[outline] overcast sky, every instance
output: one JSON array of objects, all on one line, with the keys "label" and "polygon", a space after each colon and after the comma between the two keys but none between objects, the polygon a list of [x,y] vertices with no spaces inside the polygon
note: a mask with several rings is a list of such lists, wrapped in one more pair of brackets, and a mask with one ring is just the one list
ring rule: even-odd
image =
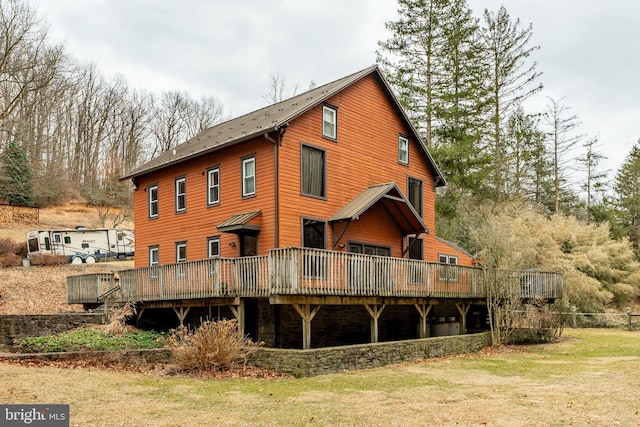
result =
[{"label": "overcast sky", "polygon": [[[290,95],[297,83],[299,93],[307,89],[312,80],[321,85],[374,64],[377,42],[390,36],[383,23],[396,19],[397,3],[393,0],[180,0],[40,0],[34,4],[50,25],[50,35],[64,42],[68,52],[79,61],[94,62],[106,76],[122,74],[132,87],[151,91],[186,90],[196,99],[203,95],[218,97],[227,114],[234,117],[264,106],[271,73],[279,73],[289,84],[285,94]],[[547,96],[563,101],[582,122],[581,133],[600,138],[601,150],[609,159],[602,165],[614,174],[640,135],[640,0],[519,0],[515,1],[467,0],[475,14],[480,18],[485,8],[495,12],[503,3],[513,19],[519,18],[523,25],[533,24],[534,44],[541,47],[535,54],[545,91],[531,102],[531,108],[544,108]]]}]

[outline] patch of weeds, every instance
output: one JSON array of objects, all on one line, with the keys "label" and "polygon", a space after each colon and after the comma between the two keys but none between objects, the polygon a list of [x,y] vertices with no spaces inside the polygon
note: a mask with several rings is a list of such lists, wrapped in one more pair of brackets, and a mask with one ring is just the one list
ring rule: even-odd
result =
[{"label": "patch of weeds", "polygon": [[155,331],[134,331],[121,334],[114,334],[106,331],[93,328],[84,328],[49,336],[33,337],[23,339],[20,343],[20,351],[26,353],[40,353],[82,351],[106,351],[159,348],[164,346],[166,337]]}]

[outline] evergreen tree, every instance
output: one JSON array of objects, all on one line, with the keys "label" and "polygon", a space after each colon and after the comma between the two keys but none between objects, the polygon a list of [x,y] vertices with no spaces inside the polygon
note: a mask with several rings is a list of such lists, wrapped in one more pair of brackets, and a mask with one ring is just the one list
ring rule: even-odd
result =
[{"label": "evergreen tree", "polygon": [[530,62],[529,58],[539,47],[529,45],[533,34],[531,25],[525,28],[521,28],[519,18],[514,23],[503,5],[496,13],[484,12],[484,26],[481,30],[487,73],[487,84],[490,94],[489,101],[491,109],[487,133],[491,141],[494,164],[492,172],[495,195],[497,200],[503,198],[506,173],[503,142],[506,121],[510,114],[520,106],[523,101],[541,89],[542,85],[534,85],[536,80],[541,74],[536,71],[536,62]]},{"label": "evergreen tree", "polygon": [[0,186],[0,194],[10,205],[25,206],[33,206],[34,201],[33,184],[33,179],[31,167],[27,157],[22,147],[15,141],[11,141],[7,145],[2,155],[1,175]]},{"label": "evergreen tree", "polygon": [[620,168],[616,176],[614,184],[614,189],[616,193],[620,224],[625,232],[629,237],[637,251],[639,247],[640,229],[640,139],[632,148],[629,154]]}]

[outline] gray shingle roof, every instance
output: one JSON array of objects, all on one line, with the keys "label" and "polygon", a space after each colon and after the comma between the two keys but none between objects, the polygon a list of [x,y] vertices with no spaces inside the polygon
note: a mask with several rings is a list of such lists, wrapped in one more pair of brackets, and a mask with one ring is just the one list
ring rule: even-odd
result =
[{"label": "gray shingle roof", "polygon": [[386,88],[390,96],[403,116],[427,158],[436,179],[436,185],[445,185],[444,178],[404,112],[377,66],[371,66],[360,71],[293,97],[211,127],[207,129],[173,149],[162,154],[121,177],[122,180],[137,177],[173,164],[179,163],[210,152],[248,140],[257,136],[277,130],[292,120],[368,75],[372,73],[376,73]]}]

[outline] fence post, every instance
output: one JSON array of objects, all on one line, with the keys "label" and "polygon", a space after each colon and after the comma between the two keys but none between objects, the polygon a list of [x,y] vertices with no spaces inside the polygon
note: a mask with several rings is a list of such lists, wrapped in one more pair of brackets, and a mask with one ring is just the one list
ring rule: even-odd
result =
[{"label": "fence post", "polygon": [[577,328],[577,321],[576,310],[577,310],[575,306],[573,306],[571,307],[572,315],[572,324],[573,328]]},{"label": "fence post", "polygon": [[632,329],[631,313],[631,309],[630,307],[626,307],[627,317],[628,326],[628,330],[631,331]]}]

